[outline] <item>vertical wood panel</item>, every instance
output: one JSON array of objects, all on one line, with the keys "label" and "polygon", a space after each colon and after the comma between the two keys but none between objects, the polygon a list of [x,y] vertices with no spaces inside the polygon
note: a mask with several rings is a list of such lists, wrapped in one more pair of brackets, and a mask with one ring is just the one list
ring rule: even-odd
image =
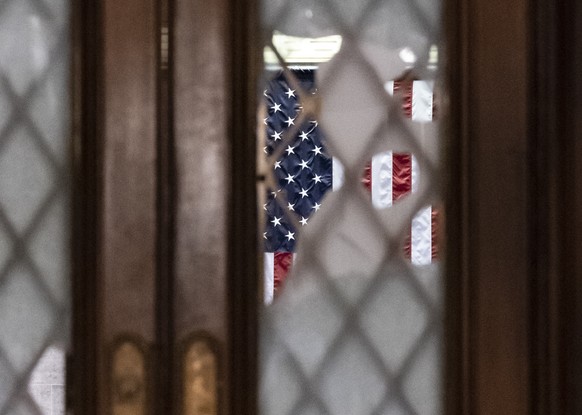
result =
[{"label": "vertical wood panel", "polygon": [[472,12],[474,17],[474,34],[472,38],[470,75],[471,95],[471,130],[468,138],[471,142],[471,207],[473,212],[470,248],[472,255],[470,278],[474,281],[475,320],[472,327],[476,357],[474,364],[477,414],[527,414],[529,409],[528,280],[527,175],[527,149],[528,127],[527,88],[528,84],[527,1],[514,1],[509,9],[502,1],[476,1]]},{"label": "vertical wood panel", "polygon": [[[175,3],[173,63],[174,67],[174,127],[176,155],[176,221],[174,306],[176,345],[180,344],[195,331],[205,331],[217,341],[220,356],[226,356],[219,364],[219,377],[227,366],[228,324],[227,272],[228,268],[228,217],[230,164],[228,135],[229,87],[228,69],[229,2],[225,0],[207,1],[182,1]],[[229,400],[225,379],[221,378],[218,384],[223,385],[220,400],[223,404]]]},{"label": "vertical wood panel", "polygon": [[530,287],[528,207],[529,81],[531,69],[530,43],[529,0],[512,1],[511,8],[499,0],[454,0],[447,2],[448,39],[450,48],[449,79],[454,154],[448,154],[457,177],[452,178],[448,199],[451,206],[448,217],[449,242],[448,267],[452,274],[448,282],[447,330],[457,339],[449,341],[449,381],[458,383],[448,389],[448,409],[453,413],[526,415],[530,410]]},{"label": "vertical wood panel", "polygon": [[177,337],[184,337],[195,329],[206,330],[224,340],[226,336],[227,312],[226,301],[227,235],[227,209],[229,197],[229,166],[227,132],[228,113],[227,42],[227,1],[222,0],[210,2],[198,1],[179,1],[176,6],[174,59],[175,69],[175,81],[174,88],[176,157],[177,167],[176,273],[175,304]]},{"label": "vertical wood panel", "polygon": [[156,76],[155,32],[154,23],[155,12],[153,0],[147,1],[130,0],[118,1],[104,1],[104,51],[103,70],[104,90],[103,107],[104,113],[103,218],[102,243],[102,274],[104,301],[103,328],[109,341],[119,331],[134,331],[151,341],[154,335],[154,286],[155,268],[156,128]]},{"label": "vertical wood panel", "polygon": [[[100,309],[101,387],[102,394],[108,390],[106,383],[108,366],[106,351],[113,340],[123,334],[129,334],[150,343],[155,342],[156,208],[156,50],[155,0],[105,0],[102,4],[103,21],[102,32],[103,51],[102,68],[103,92],[101,106],[103,113],[102,219],[99,264],[101,305]],[[100,395],[100,413],[108,413],[108,396]]]},{"label": "vertical wood panel", "polygon": [[559,346],[561,369],[559,373],[558,398],[562,406],[562,413],[569,415],[582,413],[582,348],[582,269],[581,245],[582,241],[582,80],[580,76],[580,70],[582,63],[582,4],[578,1],[573,0],[557,3],[559,16],[558,23],[560,30],[555,45],[559,58],[558,63],[559,77],[556,81],[558,89],[558,108],[557,127],[559,143],[560,197],[553,200],[553,206],[558,212],[559,218],[553,225],[558,225],[560,267],[556,274],[554,284],[559,287],[559,295],[555,299],[560,312],[556,319],[559,324],[555,329]]}]

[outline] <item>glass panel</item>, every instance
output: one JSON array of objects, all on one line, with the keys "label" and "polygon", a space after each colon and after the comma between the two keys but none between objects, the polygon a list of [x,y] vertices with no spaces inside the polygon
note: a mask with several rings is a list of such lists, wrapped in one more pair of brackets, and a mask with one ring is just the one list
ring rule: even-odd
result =
[{"label": "glass panel", "polygon": [[69,297],[69,90],[69,0],[4,0],[0,5],[0,331],[0,414],[64,414],[64,353],[68,341]]},{"label": "glass panel", "polygon": [[442,278],[440,274],[438,232],[440,201],[438,123],[436,99],[439,95],[438,58],[440,2],[425,0],[372,0],[365,3],[353,0],[271,0],[263,2],[263,27],[265,43],[262,99],[258,110],[261,121],[258,132],[260,149],[259,166],[266,180],[260,189],[264,228],[261,232],[264,245],[264,309],[261,332],[261,414],[442,414]]}]

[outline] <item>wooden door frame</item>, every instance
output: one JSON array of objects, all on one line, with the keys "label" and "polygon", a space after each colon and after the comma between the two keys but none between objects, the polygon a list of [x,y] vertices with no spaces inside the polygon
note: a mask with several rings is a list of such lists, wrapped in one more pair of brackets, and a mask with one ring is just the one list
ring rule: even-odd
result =
[{"label": "wooden door frame", "polygon": [[260,34],[259,0],[232,0],[229,23],[232,29],[230,41],[231,47],[231,121],[230,126],[232,171],[237,173],[231,175],[231,185],[232,193],[230,211],[238,213],[231,216],[230,228],[232,237],[229,244],[230,270],[230,287],[231,311],[230,315],[232,339],[230,352],[232,356],[231,376],[232,404],[232,414],[251,415],[258,414],[258,373],[259,369],[258,352],[259,327],[258,322],[260,299],[259,280],[260,270],[258,246],[247,242],[255,240],[258,227],[257,198],[256,138],[258,75],[261,71],[262,45]]},{"label": "wooden door frame", "polygon": [[[502,1],[452,0],[445,11],[448,23],[449,70],[451,153],[460,163],[453,162],[449,178],[447,230],[449,292],[448,340],[452,340],[448,350],[448,413],[479,413],[578,414],[582,409],[579,391],[582,386],[582,343],[576,335],[582,327],[582,263],[575,248],[582,235],[581,139],[582,85],[575,73],[582,62],[582,43],[577,35],[582,29],[582,7],[574,1],[558,3],[542,0],[512,2],[510,11]],[[526,173],[518,181],[499,183],[509,194],[522,193],[518,201],[503,200],[493,205],[485,203],[492,194],[475,192],[476,183],[491,179],[490,163],[493,155],[481,150],[475,141],[494,143],[499,150],[518,151],[525,157],[520,167]],[[485,240],[479,237],[479,215],[491,208],[492,217],[517,208],[524,222],[516,230],[515,223],[508,221]],[[528,242],[521,250],[522,259],[517,266],[513,258],[479,254],[490,252],[488,246],[508,238],[509,231]],[[502,119],[503,114],[515,115],[517,105],[519,135],[502,123],[481,125],[474,118]],[[510,303],[502,316],[489,313],[497,297]],[[504,65],[491,71],[506,78],[498,81],[478,72],[492,63]],[[498,275],[484,272],[479,263],[500,262]],[[488,79],[490,91],[474,100],[470,95],[484,90],[483,77]],[[499,351],[509,357],[508,364],[498,365]],[[521,98],[509,100],[507,91],[517,89]],[[499,383],[512,378],[512,382],[500,390]],[[489,334],[495,334],[495,344],[490,344]]]},{"label": "wooden door frame", "polygon": [[531,168],[532,184],[530,198],[532,231],[531,236],[532,325],[532,360],[538,366],[532,381],[533,414],[579,414],[582,410],[582,400],[579,393],[582,386],[582,343],[579,334],[582,329],[582,262],[577,247],[582,237],[582,87],[578,69],[582,63],[582,41],[579,35],[582,31],[582,7],[577,1],[551,2],[538,1],[533,11],[532,21],[535,44],[533,61],[534,75],[531,87],[533,101],[531,115]]},{"label": "wooden door frame", "polygon": [[[500,0],[447,0],[445,6],[448,97],[447,150],[450,168],[446,195],[447,217],[446,404],[450,414],[576,414],[581,412],[582,401],[576,392],[582,384],[581,342],[576,335],[582,327],[582,259],[576,259],[576,242],[582,239],[582,129],[575,115],[582,119],[580,81],[576,81],[576,68],[582,65],[582,42],[576,34],[582,29],[582,8],[573,0],[556,5],[546,0],[517,0],[510,9]],[[102,229],[106,132],[104,124],[108,109],[105,95],[104,42],[102,2],[75,2],[73,18],[74,193],[73,202],[73,353],[68,366],[68,398],[75,413],[98,414],[99,389],[95,387],[103,358],[99,353],[99,312],[102,248],[107,241]],[[257,223],[255,178],[255,100],[260,58],[257,1],[229,0],[225,17],[229,24],[230,81],[224,87],[230,97],[228,130],[232,171],[230,187],[230,228],[228,292],[230,335],[226,351],[230,356],[227,376],[230,385],[229,414],[257,414],[258,263],[258,250],[247,243]],[[157,174],[161,175],[156,185],[156,220],[157,238],[156,281],[163,295],[157,321],[171,320],[171,286],[163,288],[163,275],[171,276],[174,220],[172,137],[170,110],[171,78],[157,78]],[[497,177],[497,191],[515,196],[491,202],[491,177]],[[157,355],[159,371],[164,359],[171,359],[172,347],[167,343]],[[501,158],[510,176],[505,182],[496,170]],[[158,327],[159,336],[171,338],[171,325]],[[492,63],[503,65],[502,80],[491,76],[501,72]],[[155,2],[157,11],[172,3]],[[499,256],[499,244],[510,250]],[[495,312],[492,304],[504,312]],[[164,378],[171,382],[171,372]]]},{"label": "wooden door frame", "polygon": [[72,10],[72,59],[71,70],[73,124],[72,129],[73,148],[72,173],[73,180],[72,215],[72,333],[71,350],[67,358],[66,391],[66,406],[75,412],[90,415],[97,415],[97,389],[94,382],[97,377],[97,276],[99,227],[98,223],[102,207],[100,197],[101,133],[101,119],[100,90],[101,42],[99,25],[100,17],[98,2],[74,2]]}]

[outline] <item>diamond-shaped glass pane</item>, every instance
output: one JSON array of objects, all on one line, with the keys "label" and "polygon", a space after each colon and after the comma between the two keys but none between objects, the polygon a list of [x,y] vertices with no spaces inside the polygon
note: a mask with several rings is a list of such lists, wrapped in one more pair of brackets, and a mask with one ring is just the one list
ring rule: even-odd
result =
[{"label": "diamond-shaped glass pane", "polygon": [[425,328],[430,310],[421,304],[409,285],[401,275],[390,275],[380,279],[378,287],[362,307],[360,315],[361,324],[365,333],[391,369],[396,370],[400,367]]},{"label": "diamond-shaped glass pane", "polygon": [[333,414],[347,413],[352,414],[367,414],[371,413],[384,396],[386,387],[382,372],[370,354],[367,346],[362,343],[358,335],[348,333],[343,338],[338,350],[332,356],[324,371],[320,386],[320,392],[323,399]]},{"label": "diamond-shaped glass pane", "polygon": [[0,415],[15,414],[53,415],[64,414],[64,345],[68,343],[69,277],[70,270],[69,201],[70,120],[69,83],[70,51],[69,0],[5,0],[0,3],[0,333]]},{"label": "diamond-shaped glass pane", "polygon": [[[440,150],[434,97],[437,85],[440,1],[425,0],[338,0],[262,1],[263,6],[263,39],[281,53],[278,60],[272,50],[265,49],[265,85],[259,111],[264,122],[257,127],[264,154],[258,163],[266,180],[264,203],[265,278],[266,308],[261,343],[262,361],[261,414],[337,414],[442,415],[442,281],[439,262],[440,183],[438,162]],[[318,128],[306,131],[308,120]]]},{"label": "diamond-shaped glass pane", "polygon": [[404,391],[409,401],[419,414],[436,415],[443,413],[443,406],[442,399],[443,391],[442,382],[440,378],[442,372],[440,356],[442,352],[442,339],[438,334],[434,334],[427,341],[419,351],[417,357],[411,362],[412,367],[404,382]]},{"label": "diamond-shaped glass pane", "polygon": [[62,276],[68,274],[70,254],[69,253],[69,231],[66,216],[69,207],[67,202],[61,195],[47,211],[38,226],[38,230],[35,235],[31,238],[29,248],[30,257],[38,267],[42,267],[41,275],[44,282],[50,291],[51,295],[61,304],[66,304],[68,295],[68,281]]},{"label": "diamond-shaped glass pane", "polygon": [[3,285],[0,294],[0,313],[3,317],[0,321],[0,333],[11,333],[0,337],[0,349],[18,373],[23,373],[34,360],[35,356],[42,350],[43,342],[52,330],[56,317],[52,312],[50,303],[30,273],[20,267],[10,273]]},{"label": "diamond-shaped glass pane", "polygon": [[43,157],[33,139],[23,126],[13,133],[11,137],[3,137],[7,141],[0,155],[0,168],[4,174],[0,175],[0,192],[1,196],[0,205],[12,225],[16,227],[16,231],[22,232],[32,220],[36,212],[51,189],[52,184],[50,166]]},{"label": "diamond-shaped glass pane", "polygon": [[4,407],[4,406],[9,399],[13,392],[17,379],[14,372],[11,368],[7,362],[0,358],[0,407]]},{"label": "diamond-shaped glass pane", "polygon": [[275,330],[288,351],[296,360],[302,371],[309,375],[313,373],[326,354],[341,326],[342,320],[341,309],[337,307],[330,289],[312,269],[303,274],[283,289],[292,291],[298,294],[292,298],[283,298],[276,305],[280,311],[280,320],[276,320]]},{"label": "diamond-shaped glass pane", "polygon": [[8,79],[17,93],[22,95],[37,80],[41,78],[49,65],[53,50],[61,34],[61,28],[54,25],[46,15],[47,6],[44,1],[21,0],[17,1],[12,0],[3,2],[0,17],[0,38],[2,42],[0,49],[0,69]]}]

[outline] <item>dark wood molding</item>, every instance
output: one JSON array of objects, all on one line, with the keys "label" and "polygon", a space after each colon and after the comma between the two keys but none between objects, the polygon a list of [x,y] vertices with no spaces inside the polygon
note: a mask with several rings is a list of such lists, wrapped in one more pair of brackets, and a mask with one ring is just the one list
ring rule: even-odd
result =
[{"label": "dark wood molding", "polygon": [[532,414],[563,414],[563,407],[560,395],[559,343],[556,337],[558,288],[555,282],[559,271],[558,242],[557,235],[558,229],[556,220],[559,208],[555,203],[560,184],[560,168],[556,161],[559,151],[557,124],[558,107],[557,94],[557,50],[555,49],[558,32],[557,10],[556,5],[544,0],[532,1],[530,19],[530,26],[532,43],[530,64],[532,69],[532,76],[530,80],[530,134],[528,154],[529,166],[529,251],[531,295],[530,336],[530,361],[533,369],[531,373],[531,396]]},{"label": "dark wood molding", "polygon": [[531,82],[530,201],[530,275],[532,287],[531,341],[532,383],[532,414],[578,414],[582,412],[580,389],[582,385],[582,342],[579,334],[582,329],[582,264],[578,244],[582,237],[582,146],[582,82],[580,82],[579,69],[582,64],[582,42],[579,35],[582,31],[582,8],[577,1],[552,2],[540,0],[533,2],[531,19],[534,55],[531,64],[535,72]]},{"label": "dark wood molding", "polygon": [[260,270],[258,262],[256,170],[256,132],[257,84],[260,73],[260,57],[261,45],[258,1],[230,0],[230,7],[230,78],[230,110],[229,131],[231,154],[231,191],[229,209],[230,214],[229,273],[229,314],[231,337],[230,349],[231,359],[230,373],[231,379],[231,397],[230,413],[240,415],[254,415],[258,413],[258,334],[259,280]]},{"label": "dark wood molding", "polygon": [[157,0],[157,14],[155,34],[157,47],[157,156],[156,160],[157,180],[157,196],[156,209],[157,213],[156,260],[156,344],[156,388],[155,413],[173,414],[175,410],[174,390],[181,372],[174,372],[174,340],[175,336],[174,323],[174,259],[176,226],[176,168],[173,117],[173,52],[173,0]]},{"label": "dark wood molding", "polygon": [[532,277],[540,279],[534,318],[540,335],[532,341],[539,351],[532,358],[542,369],[537,380],[536,396],[540,414],[578,414],[582,412],[580,393],[582,386],[582,341],[579,336],[582,329],[582,263],[578,245],[582,239],[582,95],[582,84],[579,73],[582,62],[582,6],[577,1],[552,2],[537,1],[536,30],[537,37],[536,86],[534,121],[536,126],[535,135],[538,145],[535,161],[537,187],[533,189],[532,199],[539,194],[537,204],[538,256],[541,266]]},{"label": "dark wood molding", "polygon": [[101,47],[101,14],[98,2],[72,2],[72,67],[71,71],[72,97],[72,172],[73,181],[72,204],[72,291],[72,336],[70,356],[67,360],[67,408],[71,408],[73,413],[92,415],[97,414],[97,389],[95,385],[98,363],[98,322],[97,307],[99,295],[97,277],[101,197],[101,125],[101,90],[100,85],[102,60]]},{"label": "dark wood molding", "polygon": [[531,409],[530,312],[530,272],[528,242],[529,129],[530,45],[529,4],[527,0],[514,1],[509,9],[502,1],[467,0],[451,0],[446,3],[446,34],[448,101],[447,153],[448,183],[446,192],[447,216],[447,342],[447,414],[503,414],[522,415],[529,414]]},{"label": "dark wood molding", "polygon": [[459,111],[460,108],[468,108],[470,95],[469,84],[470,75],[468,66],[470,25],[469,7],[468,2],[459,0],[447,0],[444,8],[445,48],[447,54],[445,72],[445,88],[447,95],[443,102],[442,114],[445,124],[441,135],[445,141],[443,152],[446,167],[444,193],[446,218],[445,223],[446,232],[445,271],[445,413],[458,415],[471,413],[472,378],[471,345],[471,336],[470,327],[472,316],[471,287],[469,275],[470,256],[469,241],[470,237],[469,222],[470,213],[469,190],[469,140],[469,111]]}]

